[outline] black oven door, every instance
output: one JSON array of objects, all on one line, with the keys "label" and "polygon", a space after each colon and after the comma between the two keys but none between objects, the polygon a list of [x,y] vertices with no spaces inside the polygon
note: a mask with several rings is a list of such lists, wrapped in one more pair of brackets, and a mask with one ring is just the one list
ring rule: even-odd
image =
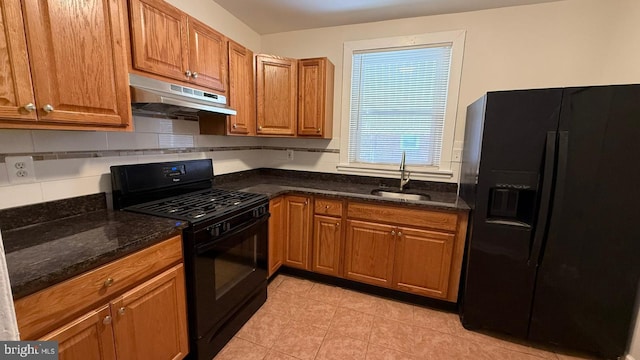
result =
[{"label": "black oven door", "polygon": [[[268,214],[252,221],[238,229],[210,241],[199,241],[195,248],[194,273],[193,283],[195,288],[195,317],[197,325],[197,337],[201,338],[219,329],[226,321],[230,317],[249,300],[252,294],[261,287],[266,286],[267,266]],[[195,238],[203,236],[210,237],[209,233],[204,231]]]}]

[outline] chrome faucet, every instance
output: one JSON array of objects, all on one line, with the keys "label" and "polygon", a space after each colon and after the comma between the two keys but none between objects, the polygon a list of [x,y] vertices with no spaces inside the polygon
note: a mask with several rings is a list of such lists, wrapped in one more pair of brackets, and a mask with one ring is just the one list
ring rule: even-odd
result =
[{"label": "chrome faucet", "polygon": [[[399,188],[402,193],[404,187],[410,180],[410,172],[405,170],[405,157],[406,155],[404,150],[402,153],[402,157],[400,165],[400,169],[399,169],[401,173],[400,176],[400,184]],[[406,172],[406,180],[405,177],[405,172]]]}]

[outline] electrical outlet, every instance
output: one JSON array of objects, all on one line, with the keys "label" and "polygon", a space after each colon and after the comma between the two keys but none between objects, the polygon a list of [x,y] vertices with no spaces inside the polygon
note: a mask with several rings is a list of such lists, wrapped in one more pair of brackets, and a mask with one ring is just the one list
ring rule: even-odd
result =
[{"label": "electrical outlet", "polygon": [[35,174],[33,159],[31,156],[8,156],[5,158],[5,162],[10,183],[14,184],[21,183],[28,183],[35,182],[36,179]]},{"label": "electrical outlet", "polygon": [[287,152],[287,160],[292,161],[294,158],[294,150],[290,149],[286,150]]}]

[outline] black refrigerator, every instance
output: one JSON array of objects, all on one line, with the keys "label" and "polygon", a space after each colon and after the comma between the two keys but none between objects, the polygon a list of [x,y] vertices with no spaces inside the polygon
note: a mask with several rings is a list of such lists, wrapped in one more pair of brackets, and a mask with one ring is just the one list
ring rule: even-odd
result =
[{"label": "black refrigerator", "polygon": [[460,195],[472,208],[467,242],[465,268],[460,301],[460,317],[465,328],[494,330],[538,342],[587,351],[608,358],[615,358],[625,352],[634,316],[634,307],[640,272],[640,84],[489,92],[468,107],[461,177]]}]

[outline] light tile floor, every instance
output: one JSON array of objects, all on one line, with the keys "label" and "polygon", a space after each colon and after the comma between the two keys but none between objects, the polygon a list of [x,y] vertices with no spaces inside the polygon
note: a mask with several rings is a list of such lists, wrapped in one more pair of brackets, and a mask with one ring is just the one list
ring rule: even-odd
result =
[{"label": "light tile floor", "polygon": [[569,360],[586,358],[557,353],[532,347],[525,343],[497,338],[464,329],[456,314],[408,304],[289,276],[279,275],[268,286],[268,300],[214,359],[219,360],[414,360],[418,359],[435,360],[453,359],[494,360]]}]

